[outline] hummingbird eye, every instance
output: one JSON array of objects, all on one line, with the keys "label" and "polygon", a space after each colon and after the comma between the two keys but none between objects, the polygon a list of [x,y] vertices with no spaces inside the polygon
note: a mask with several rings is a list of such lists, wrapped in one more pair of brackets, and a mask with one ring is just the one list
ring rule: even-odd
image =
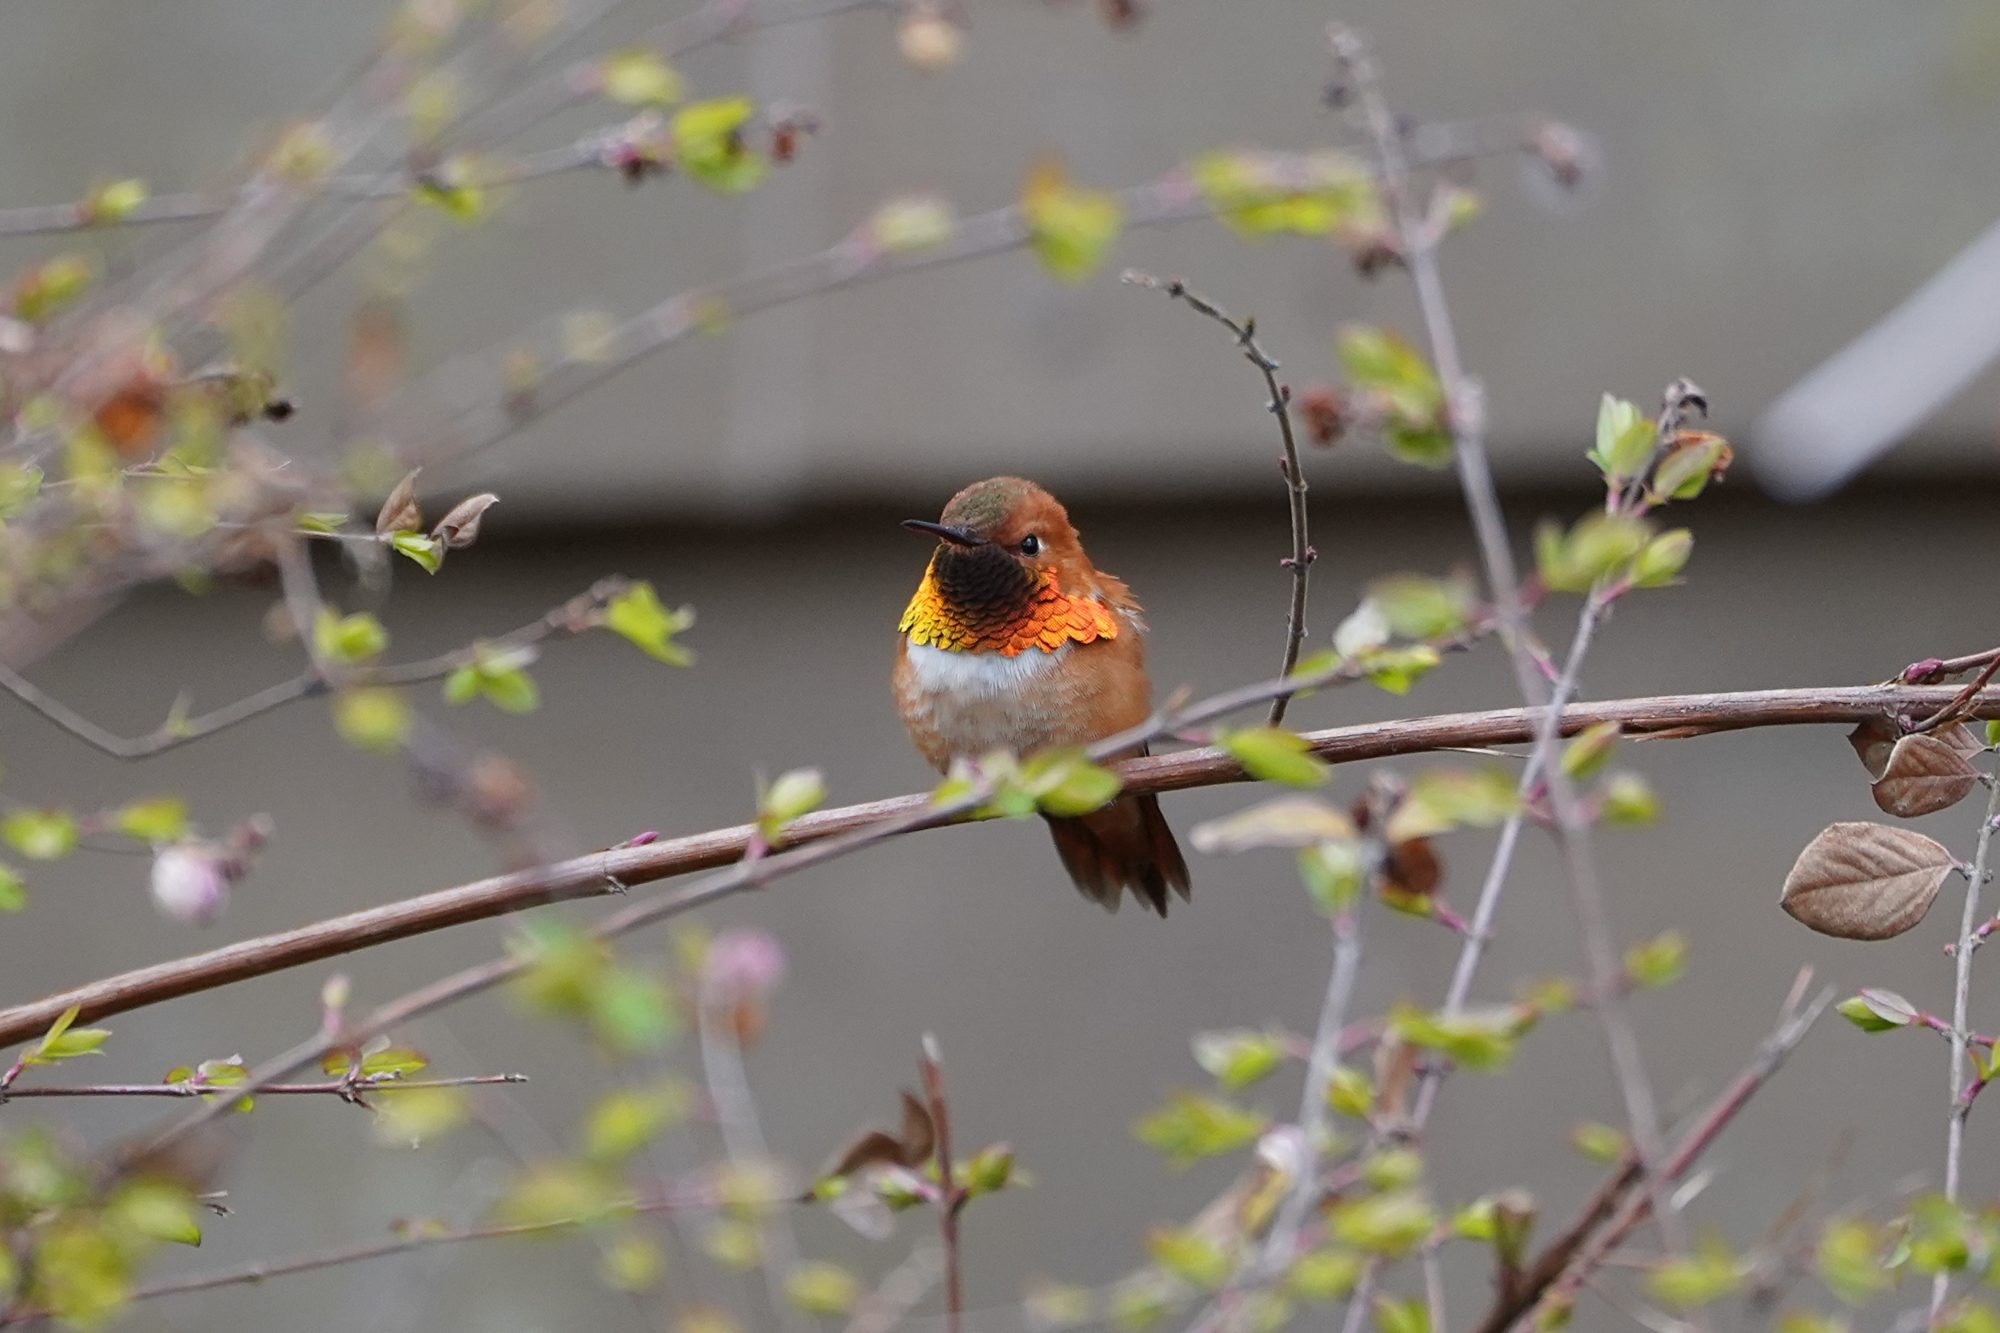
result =
[{"label": "hummingbird eye", "polygon": [[1018,548],[1024,555],[1033,556],[1039,553],[1041,546],[1039,539],[1036,535],[1030,534],[1019,543]]}]

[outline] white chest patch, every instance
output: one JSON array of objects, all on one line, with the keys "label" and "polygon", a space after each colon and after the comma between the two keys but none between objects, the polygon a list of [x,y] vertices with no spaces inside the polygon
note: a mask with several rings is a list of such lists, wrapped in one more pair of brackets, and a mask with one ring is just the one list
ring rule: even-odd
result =
[{"label": "white chest patch", "polygon": [[1075,646],[1066,642],[1052,652],[1030,649],[1010,657],[1001,654],[946,650],[914,643],[907,644],[908,659],[919,690],[924,694],[943,695],[964,700],[1010,695],[1054,668]]}]

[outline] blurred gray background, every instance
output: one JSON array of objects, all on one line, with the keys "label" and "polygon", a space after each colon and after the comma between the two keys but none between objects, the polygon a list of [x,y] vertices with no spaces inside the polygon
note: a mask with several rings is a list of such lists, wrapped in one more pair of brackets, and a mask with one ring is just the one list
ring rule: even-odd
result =
[{"label": "blurred gray background", "polygon": [[[893,626],[925,555],[894,520],[932,514],[959,484],[1003,470],[1035,476],[1063,495],[1101,564],[1130,580],[1150,610],[1155,681],[1210,690],[1269,673],[1283,626],[1284,510],[1255,381],[1214,328],[1114,279],[1123,263],[1181,275],[1259,325],[1297,383],[1331,375],[1331,330],[1349,319],[1411,327],[1400,283],[1365,284],[1325,245],[1240,240],[1199,222],[1128,238],[1106,274],[1069,288],[1015,255],[789,306],[647,363],[433,486],[502,492],[482,543],[433,580],[402,573],[382,615],[410,655],[521,624],[607,571],[646,577],[699,610],[694,671],[659,668],[606,635],[554,646],[537,668],[547,704],[524,720],[469,707],[441,720],[529,767],[550,820],[576,849],[745,819],[756,772],[818,764],[837,803],[907,791],[925,782],[886,699]],[[1427,118],[1544,111],[1594,135],[1605,171],[1581,197],[1554,209],[1508,160],[1479,170],[1491,209],[1445,256],[1468,357],[1489,386],[1495,450],[1517,529],[1593,504],[1584,452],[1601,390],[1649,403],[1675,374],[1695,377],[1736,434],[1796,376],[1869,324],[2000,214],[1990,175],[2000,22],[1984,3],[1634,6],[1510,0],[1482,6],[1356,4],[1338,13],[1375,35],[1399,104]],[[790,949],[793,969],[750,1071],[778,1154],[811,1165],[861,1120],[888,1114],[926,1029],[941,1037],[966,1140],[1009,1139],[1038,1183],[973,1210],[967,1240],[972,1303],[1010,1302],[1031,1275],[1101,1283],[1141,1263],[1146,1228],[1183,1217],[1229,1177],[1229,1165],[1173,1174],[1127,1128],[1171,1089],[1203,1082],[1186,1049],[1193,1030],[1313,1021],[1327,949],[1284,856],[1195,860],[1196,902],[1169,922],[1095,913],[1067,888],[1039,827],[1006,825],[925,834],[715,909],[708,924],[760,923]],[[719,200],[678,181],[627,193],[606,175],[522,187],[493,225],[444,247],[416,304],[419,365],[577,307],[628,312],[665,294],[830,244],[896,190],[938,189],[968,212],[1007,203],[1035,155],[1059,150],[1081,180],[1126,184],[1215,145],[1317,146],[1338,132],[1320,109],[1323,6],[1160,3],[1136,34],[1111,34],[1081,5],[979,0],[964,64],[932,76],[905,67],[880,12],[783,29],[687,62],[695,89],[812,103],[827,123],[801,160],[746,200]],[[1875,681],[1915,658],[1987,646],[1995,390],[1985,381],[1837,501],[1781,510],[1744,474],[1685,513],[1698,536],[1688,587],[1637,596],[1609,624],[1584,676],[1590,696]],[[280,833],[223,923],[205,932],[156,920],[143,900],[144,861],[86,856],[36,873],[32,908],[5,924],[0,1001],[482,875],[495,856],[459,823],[418,804],[400,767],[344,750],[312,703],[138,767],[97,758],[21,710],[0,709],[9,795],[89,807],[130,792],[185,791],[210,827],[268,810]],[[1948,1005],[1947,915],[1888,945],[1847,946],[1807,934],[1775,906],[1791,858],[1825,822],[1873,815],[1862,772],[1836,733],[1801,729],[1630,748],[1666,802],[1660,826],[1601,839],[1617,928],[1628,939],[1679,925],[1695,942],[1689,982],[1635,1003],[1662,1098],[1687,1111],[1746,1060],[1802,963],[1842,986],[1885,984],[1934,1009]],[[76,0],[0,11],[0,207],[76,197],[96,177],[143,173],[159,188],[210,184],[363,53],[381,8],[211,1],[153,8]],[[1830,1022],[1723,1142],[1697,1217],[1748,1243],[1824,1165],[1826,1208],[1934,1176],[1942,1158],[1943,1050],[1916,1037],[1865,1038]],[[475,1132],[416,1156],[374,1147],[363,1114],[317,1100],[261,1107],[228,1183],[237,1209],[170,1273],[377,1235],[393,1217],[469,1210],[499,1176],[498,1154]],[[133,1324],[161,1328],[645,1328],[652,1317],[596,1283],[588,1244],[494,1244],[149,1305]],[[1433,1132],[1433,1187],[1451,1199],[1525,1182],[1554,1226],[1597,1177],[1565,1144],[1574,1121],[1619,1118],[1595,1026],[1575,1016],[1540,1029],[1509,1072],[1452,1082]],[[117,730],[152,726],[183,688],[208,707],[294,670],[258,633],[267,593],[139,596],[34,669],[36,679]],[[1474,557],[1454,496],[1357,441],[1313,456],[1315,644],[1383,572],[1444,570]],[[96,1077],[149,1080],[183,1059],[272,1052],[309,1030],[324,965],[122,1018]],[[606,1073],[557,1032],[489,996],[407,1035],[454,1070],[530,1073],[506,1115],[526,1142],[565,1134]],[[1580,966],[1553,859],[1529,840],[1479,993]],[[1513,702],[1506,670],[1486,651],[1452,661],[1405,700],[1354,689],[1299,704],[1299,727]],[[1361,1004],[1439,997],[1457,942],[1433,925],[1371,915]],[[381,949],[344,964],[365,1003],[494,952],[504,931],[484,925]],[[295,317],[302,438],[338,381],[343,323],[360,285],[325,283]],[[800,1219],[807,1251],[881,1272],[920,1234],[913,1215],[891,1245],[865,1247],[824,1216]],[[143,1105],[9,1106],[10,1127],[47,1116],[107,1137],[148,1123]],[[685,1260],[670,1290],[757,1310],[748,1285]],[[1252,798],[1226,788],[1166,800],[1181,833]],[[1467,834],[1447,843],[1452,898],[1469,903],[1488,845]],[[1453,1309],[1479,1309],[1486,1277],[1473,1259],[1455,1267]],[[600,46],[662,17],[635,2],[603,26]],[[1962,809],[1923,826],[1964,849],[1977,817]],[[1278,1079],[1250,1099],[1289,1115],[1296,1088]],[[1993,1185],[1974,1116],[1971,1193]],[[0,242],[6,270],[58,246]],[[1541,621],[1562,636],[1575,603],[1558,598]],[[143,257],[169,232],[118,240]],[[548,127],[558,144],[603,116]]]}]

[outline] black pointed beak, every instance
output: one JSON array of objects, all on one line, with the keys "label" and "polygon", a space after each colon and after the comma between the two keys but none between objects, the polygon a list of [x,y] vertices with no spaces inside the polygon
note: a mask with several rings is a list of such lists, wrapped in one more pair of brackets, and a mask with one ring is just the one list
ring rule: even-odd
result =
[{"label": "black pointed beak", "polygon": [[924,520],[912,519],[902,521],[902,526],[911,531],[930,535],[945,543],[960,547],[976,547],[986,545],[987,539],[964,529]]}]

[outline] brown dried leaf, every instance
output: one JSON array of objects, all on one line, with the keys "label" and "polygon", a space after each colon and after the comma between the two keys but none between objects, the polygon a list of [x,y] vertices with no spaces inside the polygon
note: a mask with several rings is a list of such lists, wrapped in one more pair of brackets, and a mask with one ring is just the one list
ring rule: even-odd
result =
[{"label": "brown dried leaf", "polygon": [[1930,733],[1960,755],[1970,758],[1983,752],[1985,748],[1984,742],[1963,723],[1953,723]]},{"label": "brown dried leaf", "polygon": [[1417,1048],[1401,1040],[1385,1039],[1377,1047],[1374,1063],[1375,1084],[1377,1092],[1373,1114],[1377,1119],[1390,1123],[1400,1123],[1406,1115],[1408,1093],[1418,1072],[1420,1053]]},{"label": "brown dried leaf", "polygon": [[872,1128],[864,1131],[846,1146],[822,1175],[828,1178],[847,1177],[866,1167],[874,1165],[903,1165],[903,1146],[894,1136],[880,1129]]},{"label": "brown dried leaf", "polygon": [[1390,844],[1384,861],[1382,891],[1416,897],[1429,897],[1439,887],[1442,877],[1442,865],[1430,841],[1424,838],[1411,838]]},{"label": "brown dried leaf", "polygon": [[375,529],[378,536],[401,532],[417,531],[422,525],[422,515],[415,499],[415,489],[422,467],[412,470],[401,479],[385,500],[376,520]]},{"label": "brown dried leaf", "polygon": [[1864,718],[1846,738],[1872,779],[1880,779],[1887,767],[1891,751],[1902,734],[1892,721],[1885,717]]},{"label": "brown dried leaf", "polygon": [[1915,734],[1902,737],[1893,745],[1885,770],[1871,789],[1878,808],[1897,817],[1912,818],[1944,810],[1960,802],[1978,783],[1978,772],[1959,751],[1943,740],[1931,734]]},{"label": "brown dried leaf", "polygon": [[931,1114],[917,1097],[906,1091],[902,1095],[903,1114],[901,1127],[902,1165],[917,1168],[930,1159],[936,1145],[936,1133]]},{"label": "brown dried leaf", "polygon": [[1868,822],[1840,822],[1825,828],[1801,853],[1786,880],[1780,902],[1785,911],[1813,930],[1840,938],[1867,940],[1890,938],[1909,929],[1922,919],[1957,863],[1949,851],[1934,840],[1910,830]]},{"label": "brown dried leaf", "polygon": [[477,539],[483,514],[500,499],[496,494],[488,492],[467,497],[451,509],[433,528],[430,535],[450,549],[463,549],[472,545]]}]

